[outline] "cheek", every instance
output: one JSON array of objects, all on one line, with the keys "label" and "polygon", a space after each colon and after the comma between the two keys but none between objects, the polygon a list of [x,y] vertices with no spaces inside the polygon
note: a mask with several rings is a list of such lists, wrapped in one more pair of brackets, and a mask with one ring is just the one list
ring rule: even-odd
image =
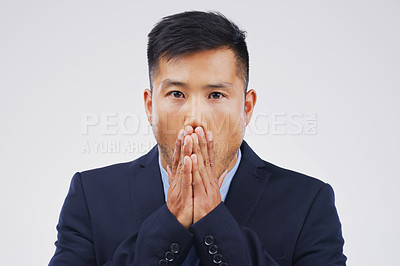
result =
[{"label": "cheek", "polygon": [[245,128],[245,124],[243,118],[241,118],[243,115],[243,111],[242,113],[232,114],[233,113],[221,115],[220,119],[218,119],[218,115],[214,116],[216,121],[218,121],[215,126],[212,130],[214,134],[214,142],[215,152],[220,154],[228,154],[230,150],[239,145],[243,139]]},{"label": "cheek", "polygon": [[215,112],[211,115],[210,124],[210,128],[215,135],[221,135],[222,139],[240,133],[243,129],[243,112],[238,112],[236,109],[235,112],[226,111],[222,112]]},{"label": "cheek", "polygon": [[162,103],[158,103],[153,110],[153,116],[155,117],[156,121],[154,121],[153,126],[156,126],[158,130],[164,134],[169,135],[177,135],[179,131],[178,125],[179,125],[178,113],[169,105],[164,104]]}]

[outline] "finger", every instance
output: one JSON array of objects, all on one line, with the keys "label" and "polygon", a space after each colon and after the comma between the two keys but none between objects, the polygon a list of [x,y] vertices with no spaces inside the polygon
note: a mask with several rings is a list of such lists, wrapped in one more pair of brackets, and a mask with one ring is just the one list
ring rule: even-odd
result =
[{"label": "finger", "polygon": [[177,176],[175,173],[175,176],[172,172],[171,168],[170,168],[168,164],[167,166],[168,180],[170,188],[174,187],[176,186],[176,182],[173,181],[178,180],[180,180],[175,177]]},{"label": "finger", "polygon": [[198,161],[199,168],[204,167],[203,156],[202,156],[199,144],[199,138],[197,134],[198,133],[194,133],[190,136],[192,137],[193,145],[192,151],[195,155],[196,153],[196,158]]},{"label": "finger", "polygon": [[215,178],[211,170],[210,164],[210,160],[208,154],[208,145],[205,133],[203,128],[198,126],[195,130],[199,137],[199,142],[200,152],[202,159],[199,155],[199,161],[201,160],[202,162],[203,163],[199,163],[199,170],[201,175],[203,179],[204,186],[205,186],[208,192],[213,182],[215,185],[216,181]]},{"label": "finger", "polygon": [[192,136],[193,142],[193,152],[196,156],[197,162],[197,170],[202,180],[202,185],[204,188],[205,192],[209,191],[211,184],[209,178],[209,174],[210,176],[211,172],[207,170],[206,166],[204,165],[204,161],[199,144],[198,138],[199,138],[197,134],[193,132]]},{"label": "finger", "polygon": [[176,139],[175,145],[172,162],[172,173],[174,173],[175,174],[178,167],[180,158],[182,142],[183,140],[183,130],[181,129],[178,134],[177,141]]},{"label": "finger", "polygon": [[199,138],[196,132],[191,134],[193,144],[192,148],[192,152],[198,155],[196,159],[202,160],[198,162],[200,163],[198,164],[203,163],[202,158],[203,160],[203,156],[202,156],[199,144]]},{"label": "finger", "polygon": [[175,182],[178,188],[176,189],[180,190],[180,187],[182,183],[182,181],[184,166],[184,129],[181,129],[178,135],[179,138],[180,136],[180,153],[179,157],[178,164],[175,174],[176,182]]},{"label": "finger", "polygon": [[184,136],[189,135],[191,135],[194,131],[193,127],[189,125],[186,125],[184,128]]},{"label": "finger", "polygon": [[185,155],[184,160],[183,174],[182,178],[181,191],[183,199],[188,198],[186,197],[191,197],[193,196],[192,189],[192,161],[190,157]]},{"label": "finger", "polygon": [[192,153],[192,143],[193,143],[191,135],[186,135],[184,138],[183,152],[182,156],[184,157],[185,156],[190,156]]},{"label": "finger", "polygon": [[198,158],[196,154],[192,154],[191,156],[192,162],[192,174],[193,194],[196,195],[204,194],[206,192],[203,183],[199,170],[198,161],[199,163]]},{"label": "finger", "polygon": [[206,135],[207,141],[208,139],[207,146],[208,154],[209,158],[211,171],[214,177],[217,178],[216,174],[215,163],[215,157],[214,144],[213,135],[211,131],[207,131]]},{"label": "finger", "polygon": [[172,170],[172,178],[171,183],[176,179],[177,184],[180,185],[181,181],[180,179],[181,175],[183,162],[182,163],[183,137],[184,132],[182,128],[178,134],[177,140],[176,140],[173,158],[172,169],[170,167],[170,170]]},{"label": "finger", "polygon": [[209,165],[209,160],[207,148],[207,141],[204,130],[203,128],[199,126],[200,127],[196,127],[195,131],[199,137],[199,142],[200,148],[204,163],[205,167],[208,167]]}]

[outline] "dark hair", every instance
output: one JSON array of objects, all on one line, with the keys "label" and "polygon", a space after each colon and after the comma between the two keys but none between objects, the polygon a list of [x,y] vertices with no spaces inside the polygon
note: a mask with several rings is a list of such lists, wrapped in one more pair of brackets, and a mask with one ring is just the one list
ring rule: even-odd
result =
[{"label": "dark hair", "polygon": [[244,82],[244,91],[247,91],[249,76],[249,57],[247,47],[245,40],[246,36],[246,32],[240,29],[234,23],[218,12],[188,11],[164,17],[155,26],[148,35],[148,46],[147,51],[150,85],[152,90],[152,79],[158,70],[159,62],[162,57],[168,61],[172,59],[183,55],[190,52],[215,49],[225,47],[230,49],[234,52],[237,63],[237,74]]}]

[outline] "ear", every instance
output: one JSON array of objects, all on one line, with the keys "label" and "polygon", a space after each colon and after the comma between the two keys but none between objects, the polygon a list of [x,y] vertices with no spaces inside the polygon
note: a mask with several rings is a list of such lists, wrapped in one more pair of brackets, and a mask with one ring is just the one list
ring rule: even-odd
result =
[{"label": "ear", "polygon": [[151,117],[152,113],[152,93],[149,89],[145,89],[144,92],[144,101],[145,109],[148,120],[150,124],[151,125],[152,125],[152,121]]},{"label": "ear", "polygon": [[248,125],[251,119],[253,113],[254,107],[256,103],[257,97],[257,95],[254,89],[250,89],[246,94],[245,99],[245,103],[246,121],[246,126]]}]

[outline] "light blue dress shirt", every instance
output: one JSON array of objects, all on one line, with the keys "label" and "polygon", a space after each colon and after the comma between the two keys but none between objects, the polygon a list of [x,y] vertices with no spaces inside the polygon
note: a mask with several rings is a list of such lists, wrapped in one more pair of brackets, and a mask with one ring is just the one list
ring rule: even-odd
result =
[{"label": "light blue dress shirt", "polygon": [[[241,158],[241,152],[239,148],[236,162],[232,169],[227,173],[220,188],[221,197],[222,201],[225,201],[230,185],[231,182],[236,172],[240,162]],[[182,265],[183,266],[199,266],[200,261],[196,253],[196,252],[194,245],[189,252],[187,256]],[[163,186],[165,198],[165,202],[167,201],[167,197],[169,186],[168,177],[168,173],[163,167],[162,168],[160,154],[158,159],[161,175]]]}]

